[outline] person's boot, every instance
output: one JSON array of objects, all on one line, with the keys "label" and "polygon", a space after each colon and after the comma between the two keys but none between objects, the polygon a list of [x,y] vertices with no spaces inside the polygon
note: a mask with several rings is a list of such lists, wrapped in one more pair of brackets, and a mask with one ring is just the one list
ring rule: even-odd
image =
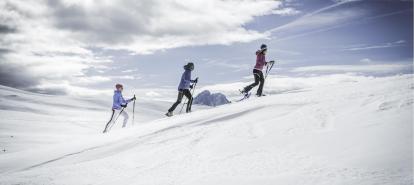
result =
[{"label": "person's boot", "polygon": [[169,117],[173,116],[173,113],[169,111],[169,113],[168,111],[165,115]]},{"label": "person's boot", "polygon": [[267,96],[265,94],[256,94],[257,97]]},{"label": "person's boot", "polygon": [[249,93],[246,89],[246,88],[241,89],[243,90],[239,90],[241,94],[246,95]]}]

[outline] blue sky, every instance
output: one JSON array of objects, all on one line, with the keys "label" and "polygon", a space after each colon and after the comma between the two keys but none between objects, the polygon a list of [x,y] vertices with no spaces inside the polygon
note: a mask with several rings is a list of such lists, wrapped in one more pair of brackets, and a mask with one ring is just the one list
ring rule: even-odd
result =
[{"label": "blue sky", "polygon": [[250,75],[255,61],[255,52],[262,43],[267,44],[269,49],[267,59],[277,61],[273,75],[301,76],[340,73],[353,73],[378,76],[405,73],[412,73],[413,50],[413,1],[393,0],[321,0],[249,1],[143,1],[137,2],[125,0],[121,1],[50,1],[34,0],[25,2],[7,1],[0,3],[0,18],[5,21],[0,24],[0,84],[38,92],[59,94],[112,88],[114,83],[121,83],[134,88],[147,88],[160,87],[175,88],[179,80],[183,65],[191,60],[196,66],[193,76],[199,76],[203,85],[239,81]]}]

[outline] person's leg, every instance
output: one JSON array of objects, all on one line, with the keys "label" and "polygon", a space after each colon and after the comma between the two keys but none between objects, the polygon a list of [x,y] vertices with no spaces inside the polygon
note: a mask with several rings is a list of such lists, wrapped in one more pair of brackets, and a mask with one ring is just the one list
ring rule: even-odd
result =
[{"label": "person's leg", "polygon": [[127,112],[126,111],[125,109],[122,113],[121,113],[124,118],[123,125],[122,127],[126,127],[127,121],[128,123],[129,116]]},{"label": "person's leg", "polygon": [[259,84],[259,79],[260,81],[258,74],[257,76],[257,71],[260,71],[255,69],[254,68],[253,73],[255,82],[245,87],[243,91],[246,93],[247,93],[253,88]]},{"label": "person's leg", "polygon": [[188,99],[187,108],[186,106],[186,111],[187,113],[192,111],[191,110],[191,109],[193,98],[189,89],[185,89],[183,92],[183,93],[186,97]]},{"label": "person's leg", "polygon": [[258,78],[259,76],[259,80],[260,84],[259,87],[257,91],[257,95],[259,96],[263,95],[262,94],[264,83],[264,77],[262,71],[259,71],[259,73],[257,73]]},{"label": "person's leg", "polygon": [[107,123],[103,132],[104,132],[104,133],[108,131],[107,128],[108,130],[109,125],[111,125],[114,119],[115,111],[116,110],[112,110],[112,114],[109,121]]},{"label": "person's leg", "polygon": [[168,111],[169,112],[173,112],[177,106],[181,103],[183,97],[183,93],[184,92],[180,91],[178,92],[178,96],[176,101]]}]

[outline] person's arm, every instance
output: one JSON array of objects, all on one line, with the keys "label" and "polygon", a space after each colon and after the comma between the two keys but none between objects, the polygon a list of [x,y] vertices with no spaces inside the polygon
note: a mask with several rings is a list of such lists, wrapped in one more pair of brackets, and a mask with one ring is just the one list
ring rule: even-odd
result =
[{"label": "person's arm", "polygon": [[188,83],[192,82],[191,77],[191,76],[190,72],[186,71],[185,71],[182,77],[183,81],[187,83]]},{"label": "person's arm", "polygon": [[134,97],[130,99],[126,100],[126,103],[128,103],[132,101],[136,100],[135,94]]},{"label": "person's arm", "polygon": [[119,97],[119,100],[121,107],[126,107],[126,106],[128,102],[126,101],[125,100],[121,94]]},{"label": "person's arm", "polygon": [[276,61],[270,60],[272,61],[267,62],[266,65],[268,64],[272,64]]},{"label": "person's arm", "polygon": [[193,83],[198,83],[198,77],[197,77],[193,80],[190,81]]},{"label": "person's arm", "polygon": [[264,54],[262,52],[263,57],[263,61],[266,67],[268,65],[268,61],[267,63],[266,58]]}]

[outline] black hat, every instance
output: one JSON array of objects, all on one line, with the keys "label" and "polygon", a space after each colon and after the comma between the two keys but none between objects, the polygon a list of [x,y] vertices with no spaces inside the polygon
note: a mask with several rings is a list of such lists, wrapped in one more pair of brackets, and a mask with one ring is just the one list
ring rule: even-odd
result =
[{"label": "black hat", "polygon": [[267,50],[267,45],[263,44],[260,46],[261,51],[262,50]]},{"label": "black hat", "polygon": [[194,63],[190,62],[184,66],[184,69],[189,70],[194,70]]}]

